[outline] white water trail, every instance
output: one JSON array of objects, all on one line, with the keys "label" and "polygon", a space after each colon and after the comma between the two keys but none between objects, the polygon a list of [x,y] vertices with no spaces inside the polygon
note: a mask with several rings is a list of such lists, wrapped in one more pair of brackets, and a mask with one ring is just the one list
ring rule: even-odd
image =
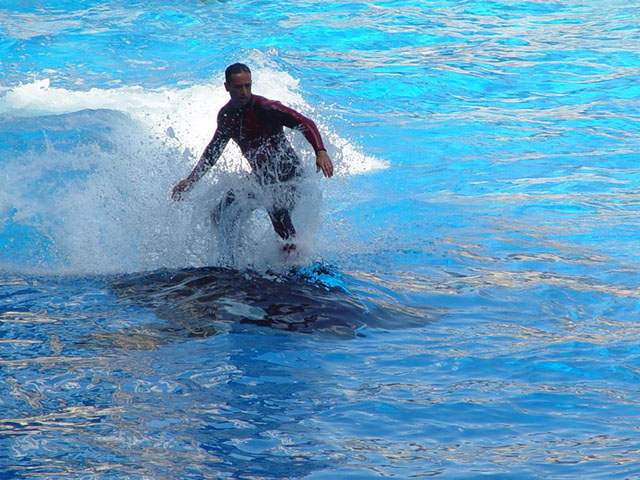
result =
[{"label": "white water trail", "polygon": [[[211,209],[229,187],[242,181],[249,167],[236,146],[230,143],[220,161],[180,203],[169,199],[172,186],[189,173],[215,129],[217,111],[229,98],[217,77],[208,84],[148,90],[138,86],[78,91],[52,87],[47,79],[0,90],[0,123],[12,140],[0,152],[0,246],[4,246],[0,259],[0,270],[29,270],[59,273],[115,273],[224,263],[218,236],[210,221]],[[254,72],[254,91],[287,104],[314,118],[320,127],[336,167],[338,178],[384,166],[376,159],[365,155],[323,123],[321,112],[307,104],[298,90],[296,80],[286,73],[265,68]],[[303,187],[304,191],[293,215],[303,253],[308,257],[317,253],[314,236],[322,221],[321,208],[322,189],[331,188],[331,183],[315,174],[312,151],[300,133],[290,132],[289,136],[308,171]],[[236,247],[232,266],[266,268],[281,260],[278,240],[263,210],[246,214]]]}]

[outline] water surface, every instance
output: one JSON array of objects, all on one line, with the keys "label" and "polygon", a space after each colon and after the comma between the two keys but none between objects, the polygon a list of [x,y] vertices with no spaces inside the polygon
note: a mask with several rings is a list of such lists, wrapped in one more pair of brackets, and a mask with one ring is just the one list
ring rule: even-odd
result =
[{"label": "water surface", "polygon": [[[85,0],[44,5],[9,0],[0,7],[0,478],[149,479],[368,479],[379,478],[632,479],[640,476],[638,282],[640,83],[639,6],[633,1],[428,1],[314,2]],[[221,162],[180,205],[169,200],[170,188],[191,169],[215,128],[215,113],[228,99],[221,82],[225,66],[243,60],[254,69],[254,91],[294,107],[317,121],[337,168],[331,181],[314,175],[312,152],[298,133],[290,136],[308,170],[296,221],[301,233],[301,255],[294,263],[282,259],[263,212],[249,217],[231,262],[208,218],[211,206],[247,170],[236,149],[228,148]]]}]

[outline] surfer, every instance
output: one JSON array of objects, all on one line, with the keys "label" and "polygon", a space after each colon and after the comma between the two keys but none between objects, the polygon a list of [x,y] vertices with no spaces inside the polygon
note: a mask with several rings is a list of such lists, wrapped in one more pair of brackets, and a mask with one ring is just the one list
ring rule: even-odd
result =
[{"label": "surfer", "polygon": [[[315,150],[317,172],[322,172],[326,178],[333,176],[333,165],[326,151],[320,134],[314,122],[298,112],[275,101],[252,94],[252,80],[250,68],[239,62],[226,67],[224,87],[230,96],[230,101],[218,111],[216,131],[191,173],[174,186],[171,197],[177,201],[182,199],[183,194],[191,190],[196,182],[216,163],[230,139],[234,140],[247,160],[258,183],[272,193],[266,209],[275,231],[285,243],[282,250],[289,251],[294,250],[296,232],[291,219],[291,211],[294,207],[296,193],[295,180],[300,178],[302,173],[298,156],[284,135],[283,126],[300,131]],[[220,210],[236,201],[236,194],[230,190],[220,204]]]}]

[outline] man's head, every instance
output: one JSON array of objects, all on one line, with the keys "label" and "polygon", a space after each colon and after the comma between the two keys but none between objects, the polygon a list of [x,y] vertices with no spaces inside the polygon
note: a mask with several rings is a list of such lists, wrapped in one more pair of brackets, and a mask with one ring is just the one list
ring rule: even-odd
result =
[{"label": "man's head", "polygon": [[236,63],[227,67],[225,74],[225,88],[229,93],[233,104],[238,107],[243,106],[248,104],[251,98],[251,87],[252,83],[251,78],[251,72],[248,66],[241,63]]}]

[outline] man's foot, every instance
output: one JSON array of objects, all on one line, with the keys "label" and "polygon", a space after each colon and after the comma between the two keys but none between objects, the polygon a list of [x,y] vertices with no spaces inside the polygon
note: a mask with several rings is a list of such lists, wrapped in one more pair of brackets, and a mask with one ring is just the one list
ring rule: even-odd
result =
[{"label": "man's foot", "polygon": [[287,243],[283,245],[282,250],[284,253],[289,254],[290,254],[296,251],[296,245],[292,243]]}]

